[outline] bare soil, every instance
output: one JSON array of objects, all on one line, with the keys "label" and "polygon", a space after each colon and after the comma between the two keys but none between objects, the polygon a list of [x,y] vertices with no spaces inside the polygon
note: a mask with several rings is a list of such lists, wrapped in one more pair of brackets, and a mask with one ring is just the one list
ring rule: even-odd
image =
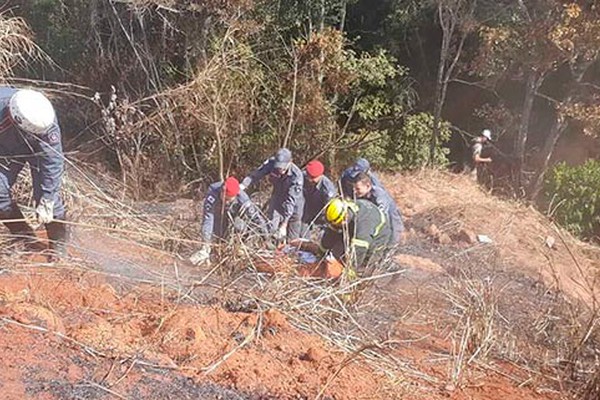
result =
[{"label": "bare soil", "polygon": [[[177,256],[94,230],[77,230],[69,262],[44,266],[36,255],[6,255],[0,261],[0,390],[3,399],[455,399],[513,400],[562,398],[566,392],[551,376],[556,366],[539,355],[561,355],[569,320],[561,308],[580,303],[583,311],[595,294],[588,281],[597,273],[599,251],[559,231],[535,210],[488,196],[464,177],[430,171],[417,175],[383,177],[404,213],[410,233],[394,257],[393,270],[401,272],[379,280],[366,289],[349,324],[363,328],[351,330],[342,323],[338,328],[366,346],[354,355],[299,324],[291,308],[264,307],[269,301],[260,298],[274,277],[266,273],[257,288],[254,271],[241,271],[224,286],[225,276],[207,276],[210,268],[194,268]],[[458,367],[462,315],[457,302],[479,287],[495,301],[492,348],[487,355]],[[491,237],[492,245],[471,244],[462,230]],[[246,308],[232,301],[242,290],[260,306]],[[278,259],[275,269],[293,273],[295,267],[289,259]],[[395,365],[389,368],[369,358],[367,348]],[[452,240],[442,245],[431,233],[431,224]],[[548,249],[545,238],[555,236],[557,245]]]}]

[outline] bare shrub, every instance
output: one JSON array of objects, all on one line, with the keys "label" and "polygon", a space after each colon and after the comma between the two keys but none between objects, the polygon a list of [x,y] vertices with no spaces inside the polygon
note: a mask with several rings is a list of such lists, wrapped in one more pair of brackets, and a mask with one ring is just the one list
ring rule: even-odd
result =
[{"label": "bare shrub", "polygon": [[33,59],[39,58],[43,58],[43,53],[35,44],[32,39],[32,33],[26,22],[22,18],[10,17],[6,13],[0,13],[0,78],[5,78],[11,75],[15,67],[24,65]]}]

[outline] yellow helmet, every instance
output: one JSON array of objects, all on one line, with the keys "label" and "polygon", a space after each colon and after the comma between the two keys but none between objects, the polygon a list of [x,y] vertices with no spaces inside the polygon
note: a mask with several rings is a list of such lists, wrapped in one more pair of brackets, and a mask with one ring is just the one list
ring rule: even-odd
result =
[{"label": "yellow helmet", "polygon": [[325,210],[326,218],[329,223],[333,225],[338,225],[342,224],[345,220],[348,214],[348,206],[347,202],[339,198],[335,198],[330,201],[327,205]]}]

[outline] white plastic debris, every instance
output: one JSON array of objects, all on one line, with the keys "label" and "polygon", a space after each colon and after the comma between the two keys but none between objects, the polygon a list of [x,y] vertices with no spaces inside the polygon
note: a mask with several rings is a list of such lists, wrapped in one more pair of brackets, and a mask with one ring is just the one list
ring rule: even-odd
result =
[{"label": "white plastic debris", "polygon": [[493,241],[490,237],[486,235],[480,235],[482,234],[478,235],[477,234],[477,239],[479,243],[485,244],[489,244],[493,243]]}]

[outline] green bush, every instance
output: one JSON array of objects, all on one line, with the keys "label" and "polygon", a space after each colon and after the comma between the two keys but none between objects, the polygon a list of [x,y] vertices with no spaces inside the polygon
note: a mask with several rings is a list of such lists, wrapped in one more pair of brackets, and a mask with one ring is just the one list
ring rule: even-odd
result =
[{"label": "green bush", "polygon": [[[352,154],[350,159],[360,156],[367,158],[374,167],[391,171],[408,170],[415,170],[428,164],[431,138],[433,127],[433,115],[423,112],[405,117],[404,122],[398,129],[380,130],[359,133],[366,136],[362,146],[356,150],[356,154]],[[451,134],[450,125],[446,122],[442,122],[439,141],[436,150],[433,165],[438,166],[444,166],[448,164],[447,156],[449,149],[442,146],[450,139]]]},{"label": "green bush", "polygon": [[[406,170],[412,170],[420,168],[428,164],[434,117],[430,113],[421,112],[407,117],[402,128],[394,138],[392,145],[390,157],[395,159],[399,167]],[[451,134],[450,125],[446,122],[442,122],[440,132],[437,148],[435,150],[434,159],[432,164],[436,166],[444,166],[448,163],[447,156],[450,150],[442,146],[450,139]]]},{"label": "green bush", "polygon": [[[366,136],[363,145],[357,153],[351,157],[353,159],[348,160],[348,164],[352,163],[357,157],[363,157],[369,160],[370,164],[376,168],[390,170],[398,169],[398,165],[393,161],[395,160],[389,158],[390,138],[388,131],[370,131]],[[365,132],[359,132],[359,134],[365,134]]]},{"label": "green bush", "polygon": [[545,189],[547,197],[551,199],[554,210],[554,215],[557,221],[573,233],[583,238],[588,239],[598,235],[600,231],[600,217],[597,213],[600,209],[600,161],[590,160],[584,164],[577,166],[569,166],[564,163],[560,163],[553,168],[546,181]]}]

